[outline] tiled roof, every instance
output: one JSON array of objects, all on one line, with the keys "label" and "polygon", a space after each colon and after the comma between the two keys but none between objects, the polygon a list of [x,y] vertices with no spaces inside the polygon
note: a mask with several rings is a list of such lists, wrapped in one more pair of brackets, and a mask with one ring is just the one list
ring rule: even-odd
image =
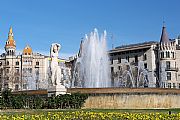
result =
[{"label": "tiled roof", "polygon": [[168,36],[167,31],[166,33],[166,28],[167,27],[163,26],[162,31],[160,42],[161,43],[165,44],[163,43],[169,43],[170,42]]}]

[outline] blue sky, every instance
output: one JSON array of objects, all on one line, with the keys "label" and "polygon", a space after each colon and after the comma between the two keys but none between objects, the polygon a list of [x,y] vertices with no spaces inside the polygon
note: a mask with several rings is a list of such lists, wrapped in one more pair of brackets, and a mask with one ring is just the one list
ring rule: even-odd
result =
[{"label": "blue sky", "polygon": [[[118,46],[124,44],[136,43],[148,41],[159,41],[160,37],[163,19],[165,20],[167,28],[168,33],[170,38],[176,38],[180,32],[180,7],[179,9],[180,1],[178,0],[1,0],[0,3],[0,49],[4,49],[5,42],[7,38],[9,27],[12,25],[17,46],[17,50],[22,50],[27,43],[32,47],[34,51],[44,52],[44,53],[48,52],[50,47],[51,43],[56,42],[60,43],[62,46],[61,53],[65,56],[69,55],[74,54],[78,51],[81,38],[84,37],[84,34],[88,33],[95,28],[99,29],[99,33],[103,33],[103,30],[107,30],[108,36],[108,40],[107,41],[108,45],[108,49],[111,49],[111,45]],[[111,36],[113,33],[113,40],[111,40]]]}]

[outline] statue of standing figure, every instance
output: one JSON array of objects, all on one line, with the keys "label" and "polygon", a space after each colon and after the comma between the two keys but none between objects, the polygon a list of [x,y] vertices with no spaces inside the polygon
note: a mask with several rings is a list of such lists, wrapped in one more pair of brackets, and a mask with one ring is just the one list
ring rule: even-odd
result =
[{"label": "statue of standing figure", "polygon": [[51,46],[50,54],[51,60],[51,66],[50,67],[51,71],[51,75],[52,85],[54,86],[58,85],[56,86],[61,85],[62,85],[61,82],[61,70],[59,65],[58,64],[59,59],[58,58],[59,51],[61,47],[61,45],[57,43],[53,43]]}]

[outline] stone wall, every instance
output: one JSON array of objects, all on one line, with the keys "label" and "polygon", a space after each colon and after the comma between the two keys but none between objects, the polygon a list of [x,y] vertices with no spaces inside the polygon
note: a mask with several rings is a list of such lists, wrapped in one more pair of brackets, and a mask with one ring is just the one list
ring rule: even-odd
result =
[{"label": "stone wall", "polygon": [[83,108],[89,108],[108,109],[154,109],[159,108],[157,109],[166,108],[180,108],[180,90],[176,89],[154,88],[70,88],[72,89],[67,89],[67,92],[72,93],[82,93],[89,94],[89,96],[85,103]]},{"label": "stone wall", "polygon": [[157,109],[164,108],[180,108],[180,94],[142,94],[115,94],[111,93],[109,94],[98,94],[90,95],[86,101],[83,108],[89,108],[108,109],[144,109],[159,108]]}]

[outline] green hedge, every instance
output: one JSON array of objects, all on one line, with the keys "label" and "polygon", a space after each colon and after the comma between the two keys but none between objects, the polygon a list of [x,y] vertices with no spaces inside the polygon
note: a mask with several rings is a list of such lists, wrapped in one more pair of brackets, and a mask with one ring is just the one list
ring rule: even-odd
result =
[{"label": "green hedge", "polygon": [[86,94],[75,93],[71,94],[67,94],[59,95],[55,97],[42,97],[37,95],[31,96],[27,96],[29,95],[23,94],[13,95],[10,89],[9,89],[2,91],[0,99],[0,108],[3,109],[23,109],[27,108],[32,109],[78,109],[82,107],[83,105],[83,104],[88,97],[88,95]]}]

